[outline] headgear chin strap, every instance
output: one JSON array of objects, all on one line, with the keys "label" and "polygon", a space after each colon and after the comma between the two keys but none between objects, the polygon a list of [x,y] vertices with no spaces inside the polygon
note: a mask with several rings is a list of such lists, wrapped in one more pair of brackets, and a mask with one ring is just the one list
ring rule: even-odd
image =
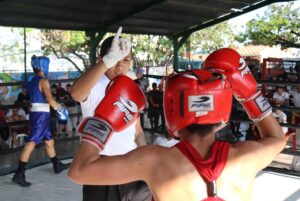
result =
[{"label": "headgear chin strap", "polygon": [[47,76],[49,69],[49,65],[50,61],[48,57],[42,56],[36,57],[34,54],[31,59],[31,63],[32,67],[43,71],[45,76]]},{"label": "headgear chin strap", "polygon": [[169,134],[173,137],[180,138],[178,131],[192,124],[208,124],[227,123],[230,117],[232,102],[232,90],[231,85],[227,79],[223,79],[220,75],[216,75],[207,70],[194,70],[190,71],[187,71],[171,76],[166,79],[164,94],[164,111]]}]

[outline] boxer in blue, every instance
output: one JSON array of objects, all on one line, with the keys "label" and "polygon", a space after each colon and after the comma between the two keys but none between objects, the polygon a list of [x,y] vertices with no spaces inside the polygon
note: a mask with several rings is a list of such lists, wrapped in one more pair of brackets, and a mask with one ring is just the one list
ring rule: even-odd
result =
[{"label": "boxer in blue", "polygon": [[31,64],[33,68],[35,75],[32,79],[27,85],[27,91],[31,105],[29,116],[30,124],[30,131],[24,147],[20,156],[19,161],[18,167],[12,179],[13,182],[21,186],[26,187],[31,185],[31,183],[25,180],[25,168],[31,154],[35,148],[36,145],[43,141],[45,142],[45,149],[47,154],[51,160],[53,164],[53,169],[56,174],[68,168],[69,165],[61,163],[57,158],[54,146],[54,141],[52,135],[50,131],[50,107],[56,110],[58,119],[63,120],[67,120],[69,115],[67,110],[63,106],[56,102],[51,93],[47,76],[50,62],[49,58],[42,56],[37,58],[34,54],[31,59]]}]

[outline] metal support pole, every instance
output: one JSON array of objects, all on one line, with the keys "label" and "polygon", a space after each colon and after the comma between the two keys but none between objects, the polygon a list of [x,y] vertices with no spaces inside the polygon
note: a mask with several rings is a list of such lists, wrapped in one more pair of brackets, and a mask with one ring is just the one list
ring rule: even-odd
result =
[{"label": "metal support pole", "polygon": [[86,32],[86,34],[89,38],[89,43],[88,41],[89,49],[89,56],[90,64],[91,66],[95,64],[96,64],[96,57],[97,59],[96,50],[97,46],[102,39],[106,32],[101,32],[97,34],[97,32],[93,31],[91,32]]},{"label": "metal support pole", "polygon": [[24,68],[25,82],[27,82],[27,51],[26,36],[26,29],[24,26],[24,35],[23,33],[24,37],[23,39],[24,41]]},{"label": "metal support pole", "polygon": [[178,39],[179,38],[175,37],[173,39],[173,68],[175,72],[178,72],[178,54],[179,50]]}]

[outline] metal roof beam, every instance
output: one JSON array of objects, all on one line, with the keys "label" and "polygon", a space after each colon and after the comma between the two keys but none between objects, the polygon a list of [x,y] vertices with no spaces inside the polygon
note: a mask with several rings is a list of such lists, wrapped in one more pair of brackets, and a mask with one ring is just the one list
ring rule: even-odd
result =
[{"label": "metal roof beam", "polygon": [[35,13],[42,13],[40,12],[50,15],[55,16],[64,14],[65,15],[66,13],[71,16],[75,16],[79,14],[77,13],[81,13],[84,16],[89,16],[91,17],[95,15],[90,12],[91,11],[85,11],[78,9],[71,9],[66,7],[52,6],[47,6],[40,4],[32,4],[24,2],[18,2],[8,1],[4,3],[1,3],[0,11],[2,12],[6,10],[8,10],[16,13],[21,11],[22,12],[28,11],[32,12],[32,15],[35,15]]},{"label": "metal roof beam", "polygon": [[186,30],[175,33],[174,36],[178,36],[177,37],[181,36],[185,34],[190,34],[196,31],[207,28],[230,19],[244,14],[252,11],[265,6],[269,5],[273,3],[283,2],[292,1],[290,0],[264,0],[260,2],[257,2],[259,3],[240,9],[243,11],[239,12],[236,12],[231,14],[225,15],[210,21],[202,23],[191,28],[186,29]]},{"label": "metal roof beam", "polygon": [[109,26],[110,26],[123,21],[140,13],[144,11],[154,7],[162,3],[166,2],[166,0],[154,0],[147,3],[132,11],[119,16],[111,20],[103,25],[98,25],[96,29],[97,30],[107,30]]},{"label": "metal roof beam", "polygon": [[[126,33],[129,34],[143,34],[150,35],[150,34],[154,35],[158,35],[169,36],[171,34],[168,29],[160,28],[148,28],[150,27],[141,28],[138,30],[135,29],[137,28],[133,26],[127,27],[126,25]],[[111,27],[110,30],[112,29],[117,30],[117,25],[115,25]]]},{"label": "metal roof beam", "polygon": [[[132,27],[137,26],[143,28],[161,28],[161,27],[169,29],[175,31],[176,29],[177,31],[180,26],[179,24],[174,24],[165,22],[161,22],[148,20],[135,20],[131,19],[127,21],[125,21],[122,23],[126,28],[127,30],[127,26],[131,26]],[[183,25],[184,24],[180,25],[183,26]]]},{"label": "metal roof beam", "polygon": [[199,3],[190,2],[190,1],[188,2],[184,1],[186,2],[174,0],[168,0],[168,3],[172,4],[170,5],[175,5],[181,7],[188,7],[196,9],[207,10],[207,9],[216,11],[221,12],[228,12],[228,9],[224,9],[219,7],[217,7],[211,4]]},{"label": "metal roof beam", "polygon": [[74,23],[74,24],[79,23],[86,24],[89,26],[96,26],[96,22],[94,19],[94,21],[86,19],[83,19],[79,17],[73,16],[58,16],[56,15],[50,16],[47,14],[42,13],[36,14],[27,13],[15,12],[2,11],[1,13],[0,11],[0,18],[6,18],[8,15],[13,13],[13,18],[11,16],[11,19],[18,19],[27,20],[27,19],[32,20],[38,20],[42,22],[45,20],[48,21],[57,21],[61,22]]},{"label": "metal roof beam", "polygon": [[36,18],[32,19],[32,18],[25,20],[23,19],[21,22],[19,18],[13,18],[15,19],[10,18],[6,19],[5,17],[0,17],[0,22],[1,26],[18,27],[27,27],[41,29],[51,29],[66,30],[70,30],[81,31],[90,30],[90,24],[83,23],[85,24],[78,23],[72,22],[74,23],[66,22],[62,22],[58,24],[57,21],[46,20],[41,21],[43,22],[42,24],[40,20],[39,24],[38,24],[35,22],[39,19]]}]

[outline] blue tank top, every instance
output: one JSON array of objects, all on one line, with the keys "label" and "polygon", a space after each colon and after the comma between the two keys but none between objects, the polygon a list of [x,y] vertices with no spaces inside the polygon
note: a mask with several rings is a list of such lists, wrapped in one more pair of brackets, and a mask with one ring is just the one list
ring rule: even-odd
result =
[{"label": "blue tank top", "polygon": [[30,82],[28,83],[27,87],[27,91],[29,98],[30,102],[33,103],[47,103],[46,97],[45,96],[39,89],[39,82],[42,78],[38,76],[34,76]]}]

